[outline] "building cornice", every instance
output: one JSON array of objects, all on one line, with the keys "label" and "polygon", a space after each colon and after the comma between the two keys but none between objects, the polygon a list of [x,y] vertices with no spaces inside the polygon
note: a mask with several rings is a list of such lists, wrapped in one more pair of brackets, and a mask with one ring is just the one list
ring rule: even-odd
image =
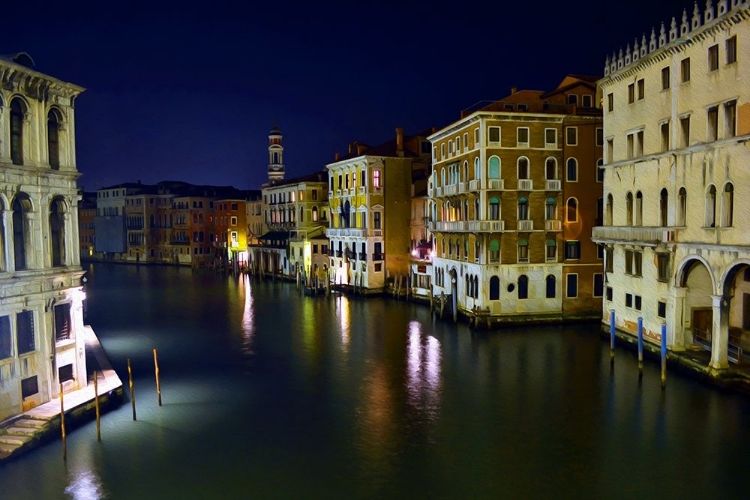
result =
[{"label": "building cornice", "polygon": [[0,58],[0,88],[13,92],[18,92],[40,101],[49,100],[50,96],[58,96],[73,99],[86,90],[82,87],[54,78],[21,65]]}]

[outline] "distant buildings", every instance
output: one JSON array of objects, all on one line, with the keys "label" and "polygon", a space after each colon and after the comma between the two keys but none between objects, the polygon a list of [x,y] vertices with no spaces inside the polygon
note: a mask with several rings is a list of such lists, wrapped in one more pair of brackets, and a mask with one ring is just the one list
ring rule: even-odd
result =
[{"label": "distant buildings", "polygon": [[643,318],[645,339],[659,343],[661,323],[667,324],[667,344],[670,350],[703,349],[710,351],[710,368],[725,369],[730,362],[739,362],[750,345],[750,235],[747,224],[750,219],[750,154],[746,145],[750,134],[750,68],[750,7],[746,1],[708,2],[702,12],[696,3],[693,12],[672,20],[671,26],[638,39],[625,51],[606,59],[605,76],[599,83],[604,97],[605,151],[605,219],[603,225],[594,229],[593,239],[606,247],[606,292],[603,307],[604,322],[609,324],[609,309],[616,310],[615,327],[624,332],[636,334],[638,316]]},{"label": "distant buildings", "polygon": [[460,119],[430,136],[433,147],[433,169],[429,190],[429,228],[434,238],[432,294],[451,301],[453,308],[468,316],[480,315],[493,322],[548,320],[591,316],[599,313],[603,291],[602,256],[589,238],[600,212],[602,187],[600,171],[602,144],[601,110],[597,108],[595,78],[570,75],[550,92],[515,90],[508,97],[473,111],[465,111]]},{"label": "distant buildings", "polygon": [[27,53],[0,57],[0,178],[1,185],[0,203],[3,213],[0,223],[0,374],[0,421],[57,397],[61,387],[66,392],[87,386],[81,280],[83,272],[80,266],[77,172],[76,166],[74,101],[85,89],[33,70],[34,63]]}]

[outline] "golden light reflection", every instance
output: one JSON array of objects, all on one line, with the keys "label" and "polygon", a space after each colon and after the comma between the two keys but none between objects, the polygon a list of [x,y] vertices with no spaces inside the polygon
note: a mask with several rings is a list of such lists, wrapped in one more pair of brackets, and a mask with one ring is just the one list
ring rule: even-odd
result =
[{"label": "golden light reflection", "polygon": [[342,294],[336,302],[336,313],[340,323],[342,350],[347,353],[350,339],[350,325],[351,315],[349,299]]},{"label": "golden light reflection", "polygon": [[409,325],[407,352],[407,370],[408,402],[416,408],[426,417],[430,420],[434,420],[438,415],[440,404],[441,374],[441,344],[435,337],[429,336],[423,341],[422,326],[418,321],[412,321]]},{"label": "golden light reflection", "polygon": [[251,286],[250,277],[245,274],[241,274],[242,286],[239,286],[240,294],[240,299],[244,298],[244,307],[242,321],[242,326],[243,338],[242,349],[245,354],[253,354],[252,347],[252,342],[255,331],[255,327],[252,290]]},{"label": "golden light reflection", "polygon": [[93,500],[105,498],[105,494],[103,488],[100,478],[91,470],[87,468],[86,469],[70,472],[70,483],[65,489],[65,493],[75,500]]}]

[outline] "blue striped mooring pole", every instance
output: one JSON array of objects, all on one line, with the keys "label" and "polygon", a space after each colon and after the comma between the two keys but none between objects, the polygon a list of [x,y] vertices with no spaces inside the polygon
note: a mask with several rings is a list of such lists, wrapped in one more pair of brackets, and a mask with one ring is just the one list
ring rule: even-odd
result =
[{"label": "blue striped mooring pole", "polygon": [[643,371],[643,318],[638,316],[638,336],[637,340],[638,354],[638,359],[639,377],[642,377]]},{"label": "blue striped mooring pole", "polygon": [[615,310],[611,308],[610,313],[610,352],[611,364],[614,364],[615,340]]},{"label": "blue striped mooring pole", "polygon": [[666,323],[662,323],[661,328],[661,380],[662,388],[665,388],[666,382],[666,366],[667,350],[667,346]]}]

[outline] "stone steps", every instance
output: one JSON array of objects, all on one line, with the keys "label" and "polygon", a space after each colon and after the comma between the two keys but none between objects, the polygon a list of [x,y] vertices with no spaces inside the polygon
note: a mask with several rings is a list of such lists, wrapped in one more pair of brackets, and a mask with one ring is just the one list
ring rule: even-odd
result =
[{"label": "stone steps", "polygon": [[48,426],[49,420],[27,418],[23,418],[13,422],[12,427],[19,427],[35,429],[40,430],[44,429]]},{"label": "stone steps", "polygon": [[20,435],[13,435],[5,434],[0,436],[0,444],[3,444],[15,447],[19,447],[23,445],[32,438],[32,436]]}]

